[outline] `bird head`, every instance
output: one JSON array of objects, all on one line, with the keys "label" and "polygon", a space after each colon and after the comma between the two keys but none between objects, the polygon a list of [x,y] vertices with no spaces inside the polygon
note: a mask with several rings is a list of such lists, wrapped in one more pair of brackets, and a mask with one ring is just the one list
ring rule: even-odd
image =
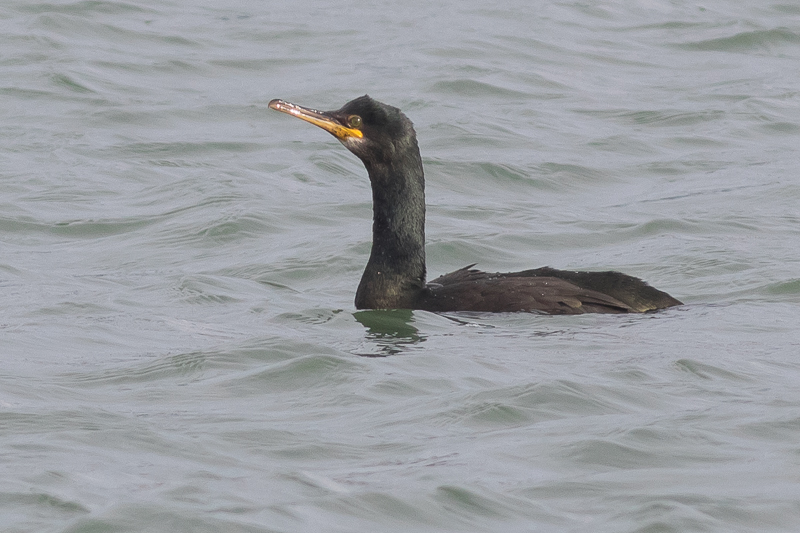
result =
[{"label": "bird head", "polygon": [[364,95],[347,103],[336,111],[320,111],[281,100],[272,100],[269,104],[270,108],[286,113],[313,124],[331,133],[347,148],[362,160],[366,164],[390,163],[398,153],[403,153],[411,144],[416,149],[416,135],[411,122],[398,108],[384,104]]}]

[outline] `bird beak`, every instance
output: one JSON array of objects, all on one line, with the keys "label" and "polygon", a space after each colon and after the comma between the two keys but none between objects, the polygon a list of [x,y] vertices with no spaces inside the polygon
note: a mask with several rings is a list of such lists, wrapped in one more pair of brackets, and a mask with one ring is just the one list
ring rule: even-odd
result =
[{"label": "bird beak", "polygon": [[350,137],[362,138],[363,134],[360,129],[351,128],[344,125],[332,116],[331,112],[323,112],[301,106],[278,99],[274,99],[268,103],[270,108],[296,117],[322,128],[335,136],[341,141],[343,141]]}]

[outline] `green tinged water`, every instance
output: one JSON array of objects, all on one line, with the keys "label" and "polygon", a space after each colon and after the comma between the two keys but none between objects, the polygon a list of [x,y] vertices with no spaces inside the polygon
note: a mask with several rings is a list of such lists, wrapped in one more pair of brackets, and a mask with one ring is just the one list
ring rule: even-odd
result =
[{"label": "green tinged water", "polygon": [[[12,532],[182,531],[191,532],[449,531],[662,532],[797,531],[800,526],[800,333],[800,215],[800,91],[800,9],[791,3],[709,2],[520,3],[491,7],[484,3],[321,3],[90,1],[12,2],[0,9],[0,530]],[[654,315],[568,317],[356,311],[351,302],[369,252],[371,199],[364,168],[336,140],[318,129],[267,109],[272,97],[330,110],[363,93],[403,109],[416,124],[427,177],[429,277],[474,263],[491,272],[529,268],[616,269],[639,276],[687,303]]]}]

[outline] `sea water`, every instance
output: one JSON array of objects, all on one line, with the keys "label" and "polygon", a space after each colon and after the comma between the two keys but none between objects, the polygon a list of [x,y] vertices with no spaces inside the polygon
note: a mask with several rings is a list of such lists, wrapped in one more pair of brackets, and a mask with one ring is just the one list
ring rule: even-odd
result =
[{"label": "sea water", "polygon": [[[99,0],[6,1],[0,10],[0,530],[6,532],[514,532],[794,532],[800,529],[800,9],[794,2],[705,1],[555,2],[314,2]],[[685,302],[684,306],[645,316],[431,313],[413,311],[356,311],[352,299],[370,250],[371,196],[364,166],[327,133],[267,108],[273,97],[331,110],[364,93],[402,109],[414,121],[426,169],[428,270],[431,278],[475,262],[484,271],[506,271],[540,267],[620,271],[636,275]]]}]

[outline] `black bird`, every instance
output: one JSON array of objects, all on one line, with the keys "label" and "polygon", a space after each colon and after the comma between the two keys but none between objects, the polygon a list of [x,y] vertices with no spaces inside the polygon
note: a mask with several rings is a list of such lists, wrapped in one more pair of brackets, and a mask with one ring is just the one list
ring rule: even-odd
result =
[{"label": "black bird", "polygon": [[471,265],[426,283],[424,172],[415,132],[411,121],[397,108],[381,103],[366,95],[348,102],[339,110],[322,112],[277,99],[270,102],[269,107],[309,122],[331,133],[349,150],[362,160],[370,179],[373,198],[373,241],[370,257],[356,293],[355,304],[358,309],[418,309],[439,312],[455,311],[508,312],[525,311],[559,314],[647,312],[682,304],[678,300],[637,278],[613,271],[599,272],[561,271],[547,267],[511,273],[488,273],[473,269]]}]

